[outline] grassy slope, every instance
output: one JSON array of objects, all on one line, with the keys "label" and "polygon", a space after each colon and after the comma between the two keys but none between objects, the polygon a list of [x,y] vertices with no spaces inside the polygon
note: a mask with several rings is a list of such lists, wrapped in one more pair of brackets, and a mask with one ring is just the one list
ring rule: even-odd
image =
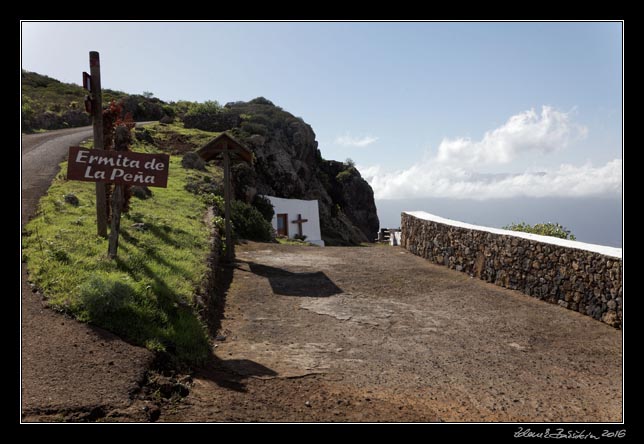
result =
[{"label": "grassy slope", "polygon": [[[84,98],[88,93],[81,85],[65,83],[47,76],[32,72],[22,71],[22,96],[35,101],[34,105],[40,109],[58,112],[70,106],[70,103],[75,102],[79,107],[84,109]],[[103,89],[103,101],[108,102],[111,100],[119,100],[126,97],[127,93],[107,89]],[[79,83],[81,80],[81,76],[79,76]]]},{"label": "grassy slope", "polygon": [[[37,131],[41,129],[55,129],[82,126],[91,124],[91,120],[85,111],[84,99],[88,92],[79,85],[61,82],[48,76],[22,70],[21,78],[22,118],[23,131]],[[147,112],[149,114],[151,108],[158,107],[165,103],[158,99],[129,94],[119,91],[103,88],[103,104],[106,105],[113,100],[118,102],[129,98],[134,100],[134,105],[141,105],[134,108],[131,102],[129,111],[133,113],[135,120],[158,120],[161,116],[153,117],[146,115],[145,109],[149,108]],[[82,80],[79,72],[79,82]]]},{"label": "grassy slope", "polygon": [[[27,262],[31,278],[46,294],[52,307],[70,313],[79,320],[96,324],[120,335],[126,339],[154,350],[166,350],[180,362],[197,363],[208,357],[210,347],[207,334],[193,307],[193,295],[200,286],[205,275],[211,228],[204,220],[206,205],[201,197],[185,191],[184,186],[191,177],[209,175],[221,176],[221,170],[212,166],[207,173],[182,169],[179,156],[171,156],[168,188],[152,188],[153,196],[145,201],[132,197],[130,213],[122,218],[118,260],[107,259],[107,240],[96,236],[94,183],[65,180],[66,163],[62,164],[61,172],[55,179],[47,194],[41,199],[38,214],[26,227],[27,234],[23,237],[23,257]],[[79,199],[80,205],[76,207],[64,202],[64,196],[73,192]],[[152,145],[135,144],[134,151],[156,151]],[[133,227],[137,222],[145,224],[143,230]],[[205,137],[204,131],[193,136]]]}]

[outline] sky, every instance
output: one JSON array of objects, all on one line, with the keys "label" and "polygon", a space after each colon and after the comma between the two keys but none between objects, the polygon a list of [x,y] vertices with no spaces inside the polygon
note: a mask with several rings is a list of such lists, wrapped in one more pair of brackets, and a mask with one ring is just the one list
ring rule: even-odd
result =
[{"label": "sky", "polygon": [[124,23],[22,22],[22,68],[73,83],[80,83],[82,71],[88,71],[88,51],[100,51],[103,87],[134,93],[150,91],[163,100],[216,100],[222,104],[262,96],[309,123],[315,131],[323,157],[338,160],[352,159],[372,186],[377,200],[423,198],[473,199],[478,200],[516,198],[618,198],[622,192],[622,23],[616,22],[265,22]]}]

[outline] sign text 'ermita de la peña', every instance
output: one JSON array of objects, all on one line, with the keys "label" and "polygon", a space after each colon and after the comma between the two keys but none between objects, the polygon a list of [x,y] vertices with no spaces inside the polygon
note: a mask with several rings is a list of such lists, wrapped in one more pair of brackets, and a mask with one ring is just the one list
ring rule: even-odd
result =
[{"label": "sign text 'ermita de la pe\u00f1a'", "polygon": [[159,187],[167,187],[169,163],[169,154],[152,154],[136,153],[128,151],[120,151],[92,149],[87,149],[79,147],[69,147],[69,151],[67,175],[67,180],[74,180],[111,183],[127,185],[137,185]]}]

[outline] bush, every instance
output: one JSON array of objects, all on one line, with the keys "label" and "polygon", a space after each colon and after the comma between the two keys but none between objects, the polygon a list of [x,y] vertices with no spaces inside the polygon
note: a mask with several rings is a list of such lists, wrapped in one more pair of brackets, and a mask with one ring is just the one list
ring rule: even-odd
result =
[{"label": "bush", "polygon": [[567,229],[558,223],[543,223],[532,225],[527,224],[524,222],[519,223],[514,223],[502,228],[509,230],[536,234],[560,238],[563,239],[576,240],[576,237]]},{"label": "bush", "polygon": [[231,207],[231,218],[236,237],[261,242],[270,242],[272,239],[272,226],[256,208],[239,200],[233,200]]},{"label": "bush", "polygon": [[253,207],[257,209],[262,215],[267,222],[271,222],[274,215],[274,207],[269,199],[265,197],[260,195],[256,195],[251,203]]},{"label": "bush", "polygon": [[132,186],[130,189],[131,194],[136,197],[143,200],[147,199],[152,196],[152,191],[146,186]]},{"label": "bush", "polygon": [[198,177],[194,178],[188,178],[186,185],[184,186],[185,190],[191,193],[199,195],[223,195],[223,188],[216,183],[207,181],[202,177]]},{"label": "bush", "polygon": [[260,96],[248,102],[250,104],[265,105],[274,106],[273,102],[265,98]]},{"label": "bush", "polygon": [[248,189],[256,187],[256,174],[254,168],[245,162],[241,162],[233,165],[231,169],[232,182],[235,198],[241,200],[246,200]]},{"label": "bush", "polygon": [[339,183],[343,183],[347,181],[354,175],[355,171],[355,167],[351,166],[337,174],[336,179]]},{"label": "bush", "polygon": [[135,121],[159,121],[164,115],[163,109],[162,105],[158,103],[158,99],[152,99],[139,95],[130,95],[121,100],[123,110],[123,114],[130,113]]},{"label": "bush", "polygon": [[241,124],[241,129],[249,135],[253,135],[258,134],[263,136],[267,136],[269,132],[267,126],[263,124],[259,123],[250,122],[246,121]]},{"label": "bush", "polygon": [[206,170],[204,161],[197,153],[193,152],[187,152],[183,157],[181,163],[182,167],[188,169],[194,169],[202,171]]},{"label": "bush", "polygon": [[183,116],[184,128],[195,128],[207,131],[220,132],[225,131],[238,126],[241,121],[239,115],[228,110],[224,110],[218,102],[214,101],[208,101],[201,103],[193,104]]}]

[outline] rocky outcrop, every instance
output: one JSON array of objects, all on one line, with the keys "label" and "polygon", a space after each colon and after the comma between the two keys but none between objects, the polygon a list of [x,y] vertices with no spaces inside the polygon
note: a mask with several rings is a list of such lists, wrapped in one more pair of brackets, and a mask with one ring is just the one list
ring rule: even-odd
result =
[{"label": "rocky outcrop", "polygon": [[225,105],[223,114],[229,114],[221,121],[242,122],[231,129],[232,134],[253,151],[255,160],[252,168],[242,164],[236,165],[232,171],[236,198],[251,200],[255,194],[263,194],[286,198],[305,199],[318,199],[322,237],[327,245],[353,245],[374,240],[379,226],[372,189],[353,165],[335,161],[329,161],[322,158],[313,130],[307,123],[262,98],[247,102],[233,102]]}]

